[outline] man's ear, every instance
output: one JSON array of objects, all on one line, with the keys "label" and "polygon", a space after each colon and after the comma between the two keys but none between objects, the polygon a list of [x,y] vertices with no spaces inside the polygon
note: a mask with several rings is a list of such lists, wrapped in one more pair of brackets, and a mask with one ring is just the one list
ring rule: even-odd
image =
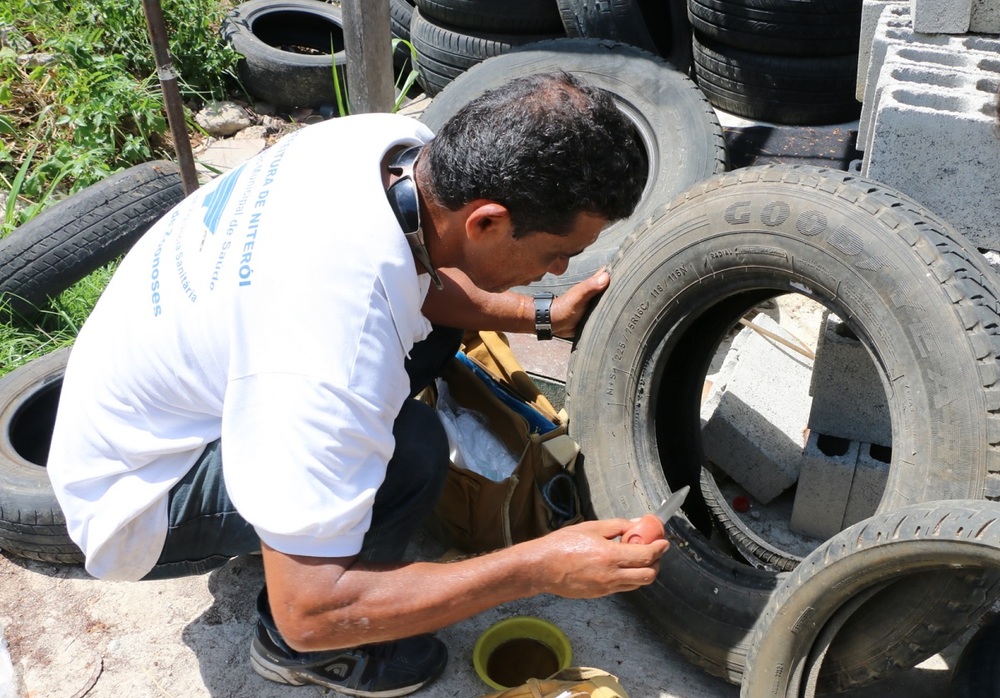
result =
[{"label": "man's ear", "polygon": [[477,239],[483,236],[490,236],[500,234],[508,234],[512,226],[508,209],[499,203],[487,200],[479,200],[470,203],[465,225],[467,236],[471,239]]}]

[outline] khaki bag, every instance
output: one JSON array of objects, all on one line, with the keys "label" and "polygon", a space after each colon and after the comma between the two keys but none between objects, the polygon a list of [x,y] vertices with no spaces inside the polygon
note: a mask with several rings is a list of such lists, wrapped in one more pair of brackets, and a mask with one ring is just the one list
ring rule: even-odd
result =
[{"label": "khaki bag", "polygon": [[[566,433],[566,428],[552,406],[517,361],[502,334],[482,332],[465,337],[465,355],[486,374],[482,376],[459,359],[452,359],[441,376],[454,400],[463,407],[477,411],[484,417],[490,430],[518,461],[513,474],[504,480],[495,481],[473,471],[450,464],[441,497],[426,525],[431,532],[462,552],[479,553],[497,549],[544,535],[560,527],[583,520],[573,477],[573,469],[578,447]],[[532,430],[527,419],[499,398],[487,383],[492,380],[557,426],[543,434]],[[436,397],[425,395],[424,399],[432,404]]]},{"label": "khaki bag", "polygon": [[482,698],[629,698],[616,677],[600,669],[584,667],[569,667],[545,679],[531,679],[523,685],[483,696]]}]

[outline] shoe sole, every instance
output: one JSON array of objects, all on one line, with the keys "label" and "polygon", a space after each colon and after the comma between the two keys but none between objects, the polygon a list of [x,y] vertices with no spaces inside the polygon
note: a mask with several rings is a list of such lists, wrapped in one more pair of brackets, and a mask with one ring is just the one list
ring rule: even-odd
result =
[{"label": "shoe sole", "polygon": [[277,665],[265,659],[261,654],[256,643],[252,641],[250,653],[251,666],[255,672],[266,679],[277,683],[298,686],[310,684],[322,686],[333,690],[345,695],[361,698],[396,698],[415,692],[432,681],[437,675],[430,677],[425,681],[419,684],[382,692],[359,691],[348,689],[336,684],[316,679],[310,675],[301,673],[295,670]]}]

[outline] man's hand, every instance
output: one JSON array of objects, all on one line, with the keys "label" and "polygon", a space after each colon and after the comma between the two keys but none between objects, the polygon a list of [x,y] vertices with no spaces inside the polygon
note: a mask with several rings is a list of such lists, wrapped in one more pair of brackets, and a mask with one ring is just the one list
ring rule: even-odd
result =
[{"label": "man's hand", "polygon": [[521,544],[527,557],[535,560],[535,582],[541,585],[540,592],[552,593],[567,598],[595,598],[618,592],[630,591],[653,582],[657,576],[660,558],[669,547],[668,541],[662,539],[646,545],[639,544],[631,545],[622,543],[618,539],[634,522],[624,519],[610,519],[598,521],[588,521],[558,530],[543,537]]},{"label": "man's hand", "polygon": [[571,338],[575,336],[577,326],[582,319],[591,300],[606,289],[610,282],[610,276],[603,267],[593,275],[575,285],[563,294],[554,299],[551,311],[553,334],[558,337]]},{"label": "man's hand", "polygon": [[[502,293],[490,293],[478,288],[460,269],[440,268],[438,272],[445,286],[441,290],[430,288],[422,309],[426,318],[435,324],[469,330],[490,330],[506,332],[534,333],[535,323],[534,304],[531,296],[510,291]],[[611,277],[602,269],[553,300],[551,316],[554,335],[567,338],[575,336],[577,326],[582,319],[591,300],[608,287]]]}]

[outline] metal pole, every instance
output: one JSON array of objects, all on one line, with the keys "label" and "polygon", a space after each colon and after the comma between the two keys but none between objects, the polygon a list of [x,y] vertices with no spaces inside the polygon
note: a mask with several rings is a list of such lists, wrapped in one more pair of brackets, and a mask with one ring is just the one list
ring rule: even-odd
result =
[{"label": "metal pole", "polygon": [[142,0],[147,25],[165,105],[169,127],[180,167],[182,184],[185,195],[189,195],[197,189],[199,185],[193,156],[188,136],[182,103],[168,46],[167,33],[161,6],[159,0]]}]

